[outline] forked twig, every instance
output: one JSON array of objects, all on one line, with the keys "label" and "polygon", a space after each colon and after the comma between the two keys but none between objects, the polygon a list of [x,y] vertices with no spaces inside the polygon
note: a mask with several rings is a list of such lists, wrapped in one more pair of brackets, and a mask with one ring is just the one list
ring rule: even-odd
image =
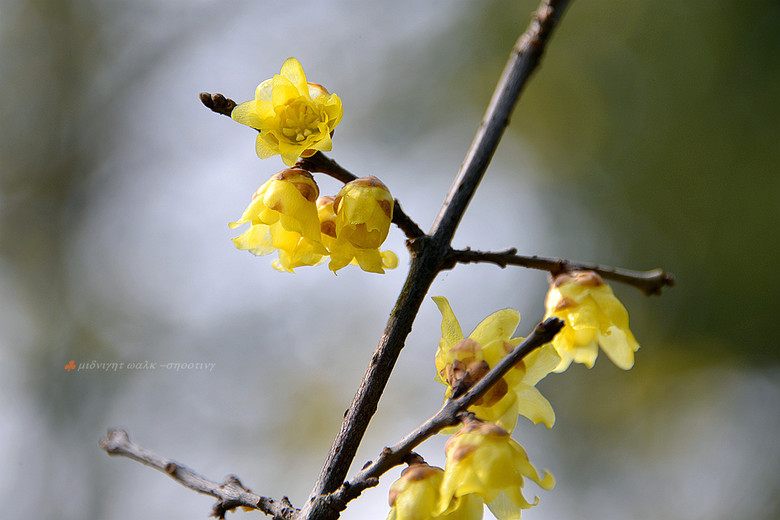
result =
[{"label": "forked twig", "polygon": [[126,457],[156,469],[166,474],[181,484],[199,493],[209,495],[219,500],[213,510],[212,515],[218,518],[223,518],[226,512],[239,507],[255,509],[274,517],[275,520],[292,520],[298,512],[285,496],[280,502],[255,494],[243,486],[236,476],[231,475],[221,484],[212,481],[196,473],[187,467],[169,459],[160,456],[130,441],[128,434],[122,429],[109,429],[106,437],[100,441],[100,447],[110,455]]}]

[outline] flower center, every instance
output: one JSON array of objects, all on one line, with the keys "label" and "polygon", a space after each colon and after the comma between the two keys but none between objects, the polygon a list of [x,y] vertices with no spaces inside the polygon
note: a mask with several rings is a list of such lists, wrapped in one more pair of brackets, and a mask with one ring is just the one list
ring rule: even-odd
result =
[{"label": "flower center", "polygon": [[313,134],[318,131],[318,125],[320,118],[315,107],[303,97],[300,97],[283,106],[279,115],[282,123],[282,134],[289,140],[296,143],[300,143],[308,138]]}]

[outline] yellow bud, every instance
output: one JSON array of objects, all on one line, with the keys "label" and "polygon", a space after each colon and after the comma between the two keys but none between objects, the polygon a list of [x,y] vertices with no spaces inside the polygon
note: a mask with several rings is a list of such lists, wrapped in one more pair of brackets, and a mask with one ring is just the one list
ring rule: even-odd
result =
[{"label": "yellow bud", "polygon": [[391,251],[378,251],[388,234],[392,215],[393,199],[386,187],[376,177],[366,177],[349,183],[344,186],[336,197],[321,197],[318,201],[318,214],[322,239],[330,254],[329,268],[335,272],[351,263],[358,265],[365,271],[380,273],[397,266],[399,258]]},{"label": "yellow bud", "polygon": [[625,308],[615,296],[612,290],[597,273],[590,271],[575,271],[558,275],[552,282],[545,301],[546,313],[544,318],[553,317],[563,319],[566,323],[563,329],[554,338],[552,344],[562,359],[554,371],[561,372],[567,369],[572,362],[584,364],[590,368],[594,365],[600,347],[615,365],[622,369],[630,369],[634,363],[634,353],[640,348],[629,328],[628,314]]},{"label": "yellow bud", "polygon": [[319,192],[317,185],[310,173],[301,169],[286,169],[274,175],[256,191],[249,206],[239,220],[230,224],[231,229],[248,222],[251,228],[233,240],[237,248],[247,250],[257,255],[266,255],[278,249],[280,258],[273,264],[275,268],[292,272],[295,267],[306,265],[314,265],[320,262],[327,251],[321,242],[320,228],[315,201]]},{"label": "yellow bud", "polygon": [[545,489],[552,489],[555,479],[548,473],[542,477],[531,463],[522,447],[510,437],[509,433],[499,426],[474,419],[468,419],[463,426],[446,444],[447,462],[442,482],[438,511],[447,511],[452,500],[468,494],[479,495],[491,509],[501,509],[501,518],[519,518],[521,510],[536,505],[527,502],[521,491],[526,477]]},{"label": "yellow bud", "polygon": [[387,187],[375,177],[369,176],[347,183],[340,191],[334,201],[334,210],[337,217],[336,221],[337,233],[340,239],[348,241],[356,247],[366,249],[373,249],[381,246],[388,234],[393,212],[394,201]]},{"label": "yellow bud", "polygon": [[456,501],[447,513],[439,515],[435,511],[438,506],[440,499],[439,491],[444,471],[440,468],[430,466],[425,463],[415,463],[404,469],[399,479],[391,485],[389,496],[389,503],[392,508],[387,520],[478,520],[482,518],[482,502],[477,496],[468,496]]}]

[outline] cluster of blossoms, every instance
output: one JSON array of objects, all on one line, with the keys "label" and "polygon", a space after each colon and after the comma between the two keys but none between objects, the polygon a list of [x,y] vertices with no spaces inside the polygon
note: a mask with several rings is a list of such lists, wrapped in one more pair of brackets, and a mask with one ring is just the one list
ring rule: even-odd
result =
[{"label": "cluster of blossoms", "polygon": [[251,202],[239,220],[230,224],[231,229],[249,222],[250,228],[233,240],[237,248],[249,251],[256,255],[265,255],[277,250],[279,257],[272,263],[276,269],[293,272],[296,267],[320,264],[330,257],[329,268],[335,272],[351,263],[359,265],[365,271],[380,273],[398,266],[397,256],[391,251],[380,252],[379,248],[387,237],[392,218],[393,200],[388,188],[374,177],[365,177],[346,184],[335,197],[319,197],[319,188],[310,172],[296,168],[290,168],[275,174],[255,192]]},{"label": "cluster of blossoms", "polygon": [[[446,443],[446,465],[443,470],[423,463],[411,464],[391,487],[389,520],[477,520],[482,518],[484,504],[500,520],[519,519],[522,511],[536,505],[538,498],[529,503],[521,492],[526,478],[544,489],[552,489],[555,479],[548,473],[541,474],[530,462],[523,448],[510,436],[519,415],[552,428],[555,418],[552,406],[534,386],[550,373],[564,371],[574,362],[593,367],[600,346],[619,368],[628,369],[633,366],[634,353],[639,347],[628,327],[628,313],[599,275],[589,270],[562,274],[554,278],[546,299],[546,317],[558,317],[565,321],[564,327],[551,342],[535,350],[516,365],[470,408],[460,428]],[[448,301],[442,297],[433,297],[442,315],[441,337],[435,359],[437,373],[435,379],[446,386],[445,400],[470,388],[519,345],[524,338],[512,338],[520,319],[518,311],[511,309],[500,310],[487,317],[465,338]]]},{"label": "cluster of blossoms", "polygon": [[[335,272],[349,264],[359,265],[365,271],[379,273],[397,266],[399,258],[391,251],[378,251],[388,234],[394,207],[394,201],[387,187],[373,175],[348,182],[335,196],[319,196],[319,188],[310,172],[294,167],[275,174],[255,192],[249,205],[239,220],[230,224],[232,229],[248,222],[250,228],[233,240],[237,248],[262,256],[278,250],[278,259],[271,264],[278,270],[293,272],[296,267],[319,264],[329,258],[329,268]],[[255,99],[236,105],[231,114],[232,119],[257,130],[256,151],[260,159],[280,155],[287,166],[294,166],[298,160],[332,148],[331,137],[343,114],[341,100],[320,85],[307,82],[303,68],[294,57],[284,62],[280,74],[257,85]]]}]

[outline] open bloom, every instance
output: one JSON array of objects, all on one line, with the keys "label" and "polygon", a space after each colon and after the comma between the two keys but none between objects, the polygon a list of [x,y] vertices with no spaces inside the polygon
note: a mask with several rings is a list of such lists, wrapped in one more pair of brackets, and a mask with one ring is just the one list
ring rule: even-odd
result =
[{"label": "open bloom", "polygon": [[574,362],[585,364],[589,368],[593,366],[598,355],[599,346],[616,366],[624,370],[632,368],[634,361],[634,354],[640,347],[630,330],[628,314],[625,308],[615,296],[612,290],[597,273],[590,271],[577,271],[558,275],[553,281],[546,298],[546,317],[557,317],[563,319],[566,323],[564,328],[553,339],[552,344],[562,359],[555,372],[565,371]]},{"label": "open bloom", "polygon": [[399,479],[391,485],[389,496],[389,502],[391,510],[387,520],[481,520],[483,513],[483,501],[475,495],[466,495],[455,499],[448,512],[443,514],[437,514],[437,510],[440,500],[440,489],[444,472],[441,468],[429,466],[423,462],[411,465],[403,470]]},{"label": "open bloom", "polygon": [[[522,338],[511,338],[520,320],[519,312],[513,309],[503,309],[492,314],[483,320],[468,337],[464,338],[459,324],[446,298],[433,297],[442,315],[442,335],[436,355],[436,380],[447,385],[446,398],[451,397],[455,387],[465,391],[480,379],[521,342]],[[534,386],[560,363],[560,359],[552,347],[546,346],[533,351],[516,365],[475,404],[469,408],[479,419],[497,424],[508,431],[512,431],[520,414],[536,423],[541,422],[551,428],[555,420],[554,412],[550,404]]]},{"label": "open bloom", "polygon": [[275,268],[292,272],[295,267],[318,264],[327,252],[320,239],[320,226],[315,202],[319,193],[319,189],[310,173],[300,169],[287,169],[274,175],[255,192],[251,202],[240,219],[230,224],[231,229],[249,222],[249,229],[233,240],[237,248],[249,251],[256,255],[266,255],[278,249],[279,257],[273,264]]},{"label": "open bloom", "polygon": [[283,64],[280,74],[259,84],[255,93],[255,99],[239,104],[233,109],[231,116],[235,121],[249,126],[259,131],[256,141],[256,151],[258,156],[264,159],[279,154],[287,166],[292,166],[301,157],[309,157],[318,151],[330,151],[332,146],[331,135],[342,118],[343,112],[341,100],[336,94],[331,94],[321,85],[307,82],[303,68],[295,58],[288,58]]},{"label": "open bloom", "polygon": [[394,201],[387,187],[375,177],[369,176],[346,183],[335,198],[323,197],[317,202],[323,240],[330,253],[329,268],[334,272],[351,263],[357,263],[364,271],[384,273],[384,269],[391,269],[397,266],[399,258],[391,251],[378,251],[388,234],[392,217]]},{"label": "open bloom", "polygon": [[544,489],[550,490],[554,485],[553,476],[546,472],[543,477],[530,462],[524,449],[512,439],[507,431],[494,424],[485,423],[475,419],[466,421],[461,429],[447,441],[445,450],[447,460],[441,488],[441,497],[438,510],[447,513],[453,505],[454,500],[470,494],[475,494],[482,498],[496,517],[500,520],[519,519],[522,509],[527,509],[538,503],[538,497],[532,504],[525,499],[522,493],[525,478],[532,480]]}]

